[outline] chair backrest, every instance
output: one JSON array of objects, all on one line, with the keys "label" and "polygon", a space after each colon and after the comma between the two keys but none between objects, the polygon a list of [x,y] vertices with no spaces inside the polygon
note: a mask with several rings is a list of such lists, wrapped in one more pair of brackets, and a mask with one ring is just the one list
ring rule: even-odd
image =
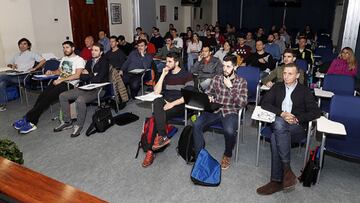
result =
[{"label": "chair backrest", "polygon": [[49,70],[52,71],[57,70],[59,68],[60,62],[59,60],[55,59],[50,59],[46,61],[44,67],[43,66],[43,71],[44,73]]},{"label": "chair backrest", "polygon": [[336,54],[333,53],[332,48],[331,48],[325,47],[327,48],[318,48],[316,49],[314,54],[316,55],[320,55],[322,57],[321,60],[323,63],[330,62],[334,59],[336,58]]},{"label": "chair backrest", "polygon": [[308,68],[308,64],[306,60],[302,59],[296,59],[296,60],[295,62],[299,69],[303,70],[305,74],[307,72]]},{"label": "chair backrest", "polygon": [[347,134],[346,136],[327,136],[326,143],[326,150],[336,153],[340,155],[345,156],[356,158],[360,158],[360,125],[360,98],[353,96],[348,96],[334,95],[331,101],[329,116],[329,119],[344,124]]},{"label": "chair backrest", "polygon": [[326,76],[325,74],[324,80],[323,89],[329,91],[333,92],[336,95],[354,95],[355,87],[355,81],[353,77],[344,75],[328,74]]},{"label": "chair backrest", "polygon": [[248,93],[248,102],[256,102],[257,96],[258,87],[260,78],[260,69],[256,67],[248,66],[244,66],[246,67],[239,67],[237,70],[237,75],[243,78],[247,81]]}]

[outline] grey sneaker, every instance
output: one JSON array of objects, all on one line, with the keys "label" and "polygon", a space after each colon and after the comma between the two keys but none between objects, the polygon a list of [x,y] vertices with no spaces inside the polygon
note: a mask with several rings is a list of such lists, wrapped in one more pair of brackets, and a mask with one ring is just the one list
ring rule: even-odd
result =
[{"label": "grey sneaker", "polygon": [[72,122],[65,122],[61,121],[60,125],[55,128],[54,127],[54,132],[59,132],[64,130],[71,129],[73,127]]},{"label": "grey sneaker", "polygon": [[6,105],[0,105],[0,112],[6,111]]},{"label": "grey sneaker", "polygon": [[78,137],[80,134],[82,129],[83,128],[77,125],[74,125],[74,129],[73,132],[70,137],[75,138],[73,137]]}]

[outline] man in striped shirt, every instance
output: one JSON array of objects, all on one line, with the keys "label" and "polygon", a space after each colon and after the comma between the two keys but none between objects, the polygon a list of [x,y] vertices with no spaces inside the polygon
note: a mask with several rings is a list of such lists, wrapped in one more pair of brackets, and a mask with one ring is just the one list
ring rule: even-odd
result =
[{"label": "man in striped shirt", "polygon": [[230,168],[230,159],[232,156],[232,151],[235,145],[235,140],[238,121],[238,111],[247,105],[247,92],[248,92],[246,80],[240,77],[235,73],[237,61],[237,57],[230,54],[224,57],[223,64],[223,74],[215,76],[212,80],[209,87],[205,92],[209,95],[210,102],[215,102],[223,105],[220,109],[212,113],[204,111],[194,124],[194,129],[193,134],[196,157],[202,148],[204,148],[204,143],[203,130],[207,127],[218,122],[221,122],[224,130],[225,142],[225,150],[221,164],[223,170]]},{"label": "man in striped shirt", "polygon": [[151,165],[154,159],[153,151],[155,151],[165,146],[170,143],[170,138],[167,137],[165,126],[167,121],[171,118],[184,114],[184,100],[181,94],[181,88],[184,88],[186,86],[193,86],[193,81],[192,74],[183,69],[179,66],[180,60],[180,55],[175,52],[171,52],[167,54],[166,61],[166,65],[164,69],[163,67],[162,73],[157,83],[154,88],[154,94],[162,94],[163,97],[154,100],[154,110],[155,126],[157,134],[155,138],[152,150],[148,150],[142,165],[144,167]]}]

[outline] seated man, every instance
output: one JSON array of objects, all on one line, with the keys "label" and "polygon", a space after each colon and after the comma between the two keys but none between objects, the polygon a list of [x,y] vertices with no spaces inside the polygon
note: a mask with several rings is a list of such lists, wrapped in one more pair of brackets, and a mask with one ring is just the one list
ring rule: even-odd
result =
[{"label": "seated man", "polygon": [[120,73],[123,77],[124,83],[130,85],[131,97],[134,99],[140,89],[141,85],[141,74],[134,74],[129,71],[131,71],[135,69],[150,69],[151,67],[152,61],[152,57],[148,54],[146,50],[147,48],[146,44],[147,44],[145,40],[141,39],[136,42],[137,46],[137,49],[131,52],[122,67]]},{"label": "seated man", "polygon": [[[63,113],[63,120],[58,127],[54,128],[54,132],[59,132],[63,130],[73,128],[73,133],[69,136],[74,137],[79,136],[83,127],[85,121],[87,108],[86,104],[97,99],[98,89],[90,90],[83,90],[76,88],[71,90],[63,92],[59,96],[60,105]],[[99,43],[95,43],[92,48],[92,60],[87,61],[85,67],[82,71],[80,77],[80,81],[83,85],[90,83],[103,83],[109,81],[109,65],[105,57],[106,56],[102,56],[103,52],[103,46]],[[76,122],[72,123],[70,115],[70,103],[75,101],[76,107],[77,118]],[[99,96],[103,96],[105,93],[103,90]]]},{"label": "seated man", "polygon": [[85,45],[85,46],[81,51],[79,55],[86,61],[91,60],[92,57],[91,50],[94,43],[94,38],[91,36],[87,36],[84,41]]},{"label": "seated man", "polygon": [[60,62],[60,66],[57,70],[53,71],[48,70],[46,73],[48,75],[59,75],[59,78],[53,81],[38,97],[32,109],[26,113],[26,115],[22,118],[13,123],[14,128],[25,134],[37,129],[36,126],[42,113],[54,102],[58,100],[59,95],[70,88],[77,86],[79,79],[81,73],[84,68],[85,63],[83,59],[79,56],[74,53],[75,47],[72,41],[66,41],[62,44],[63,48],[64,56]]},{"label": "seated man", "polygon": [[314,63],[314,61],[313,52],[311,50],[306,48],[307,43],[307,39],[304,37],[299,37],[299,39],[298,48],[295,48],[293,49],[297,59],[303,59],[307,61],[307,63],[311,65],[311,67]]},{"label": "seated man", "polygon": [[245,44],[245,36],[243,35],[241,35],[237,37],[238,44],[237,42],[237,44],[234,48],[235,53],[245,60],[251,55],[251,47]]},{"label": "seated man", "polygon": [[[184,114],[184,100],[181,94],[181,88],[189,85],[193,85],[192,75],[184,69],[180,68],[180,58],[179,54],[173,52],[168,54],[166,58],[166,66],[163,70],[160,78],[154,88],[154,94],[163,94],[163,98],[159,98],[154,101],[154,113],[157,136],[156,136],[153,147],[152,146],[153,150],[156,150],[168,144],[169,144],[170,140],[167,136],[165,128],[165,123],[171,118],[180,115]],[[148,150],[142,165],[144,167],[151,165],[154,159],[154,155],[152,150]]]},{"label": "seated man", "polygon": [[127,57],[131,52],[131,50],[132,52],[134,48],[132,44],[126,41],[124,36],[123,35],[119,35],[121,36],[118,36],[119,47],[125,54]]},{"label": "seated man", "polygon": [[111,50],[106,53],[105,56],[110,66],[111,64],[113,68],[117,69],[121,69],[121,68],[123,64],[126,60],[126,56],[124,53],[118,46],[119,45],[118,40],[116,36],[111,36],[110,39],[110,44]]},{"label": "seated man", "polygon": [[[284,52],[283,56],[283,60],[284,64],[280,66],[279,66],[270,72],[270,74],[261,80],[262,82],[262,84],[264,84],[269,87],[272,87],[275,82],[283,82],[283,72],[285,64],[294,63],[296,59],[296,57],[292,49],[286,49]],[[298,80],[300,84],[304,84],[304,74],[303,70],[298,70],[300,71],[300,75]]]},{"label": "seated man", "polygon": [[98,34],[99,38],[99,39],[98,43],[102,44],[104,48],[104,53],[107,53],[110,49],[110,42],[108,37],[107,36],[106,32],[104,30],[100,30]]},{"label": "seated man", "polygon": [[290,165],[290,159],[291,143],[295,143],[300,141],[306,137],[306,130],[308,122],[318,118],[321,116],[321,112],[316,103],[315,99],[310,91],[306,86],[299,84],[297,80],[300,76],[298,67],[293,63],[285,65],[283,73],[284,82],[276,83],[263,98],[261,106],[264,109],[276,114],[275,122],[271,124],[272,131],[271,140],[271,178],[269,183],[257,189],[257,193],[263,195],[268,195],[283,190],[289,190],[294,189],[297,178],[292,171]]},{"label": "seated man", "polygon": [[276,43],[275,42],[275,38],[273,34],[269,34],[268,37],[268,43],[265,44],[265,52],[270,53],[274,60],[279,61],[280,61],[281,57],[281,53],[279,45]]},{"label": "seated man", "polygon": [[228,169],[230,166],[230,159],[232,156],[232,152],[235,145],[237,132],[236,132],[238,125],[238,111],[247,105],[247,92],[248,92],[246,80],[240,77],[235,73],[237,66],[237,57],[231,54],[229,54],[224,57],[223,64],[223,74],[215,76],[206,92],[209,96],[210,102],[215,102],[223,105],[220,109],[212,113],[206,111],[201,114],[194,124],[193,136],[194,142],[195,154],[197,156],[202,148],[204,148],[204,143],[203,130],[207,127],[218,122],[222,123],[224,129],[225,143],[225,149],[221,164],[222,169]]},{"label": "seated man", "polygon": [[[173,43],[173,38],[170,36],[169,36],[165,38],[165,45],[160,49],[158,53],[155,54],[154,58],[161,59],[161,60],[165,60],[168,54],[171,52],[181,53],[181,49],[176,48]],[[165,63],[161,61],[155,60],[155,63],[157,68],[157,72],[161,73],[163,68],[165,67]]]},{"label": "seated man", "polygon": [[[21,53],[16,54],[7,66],[15,70],[20,71],[33,71],[40,70],[45,63],[45,59],[43,58],[39,55],[33,52],[31,52],[31,43],[28,39],[24,38],[23,38],[18,41],[18,45],[20,52]],[[4,74],[0,76],[0,112],[6,110],[7,97],[6,94],[6,87],[12,85],[17,85],[20,79],[21,82],[25,77],[25,74],[21,76],[12,76]],[[35,61],[39,63],[34,67],[34,66]]]},{"label": "seated man", "polygon": [[160,59],[165,60],[168,54],[171,52],[181,53],[181,49],[176,48],[173,43],[173,38],[171,36],[167,36],[169,37],[165,38],[165,45],[156,53],[154,57]]},{"label": "seated man", "polygon": [[150,42],[154,44],[156,48],[156,50],[157,50],[163,47],[164,43],[164,39],[165,38],[161,37],[161,35],[158,28],[154,27],[153,30],[153,35],[150,40]]},{"label": "seated man", "polygon": [[183,42],[182,38],[179,37],[177,33],[177,30],[175,28],[171,28],[173,29],[170,29],[170,33],[173,39],[173,43],[175,47],[179,49],[183,49]]},{"label": "seated man", "polygon": [[199,53],[198,59],[195,63],[191,70],[193,74],[197,75],[198,81],[195,81],[196,85],[198,85],[200,89],[205,90],[209,86],[212,79],[215,75],[223,73],[221,61],[217,58],[212,56],[212,48],[204,45],[200,54]]},{"label": "seated man", "polygon": [[265,46],[262,40],[260,39],[259,38],[256,42],[255,47],[256,45],[256,52],[251,55],[251,56],[247,58],[246,63],[246,65],[250,66],[259,67],[261,71],[268,71],[268,72],[274,69],[276,64],[276,63],[272,56],[264,50]]}]

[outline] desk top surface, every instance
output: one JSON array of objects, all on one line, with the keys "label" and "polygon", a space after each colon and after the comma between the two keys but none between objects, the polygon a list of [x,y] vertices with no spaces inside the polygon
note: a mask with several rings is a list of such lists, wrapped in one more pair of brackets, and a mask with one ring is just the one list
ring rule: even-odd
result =
[{"label": "desk top surface", "polygon": [[2,157],[0,157],[0,183],[1,193],[2,193],[11,198],[17,200],[21,202],[76,202],[92,202],[94,203],[107,202],[96,197],[82,191],[72,186],[63,183],[27,168],[17,164]]}]

